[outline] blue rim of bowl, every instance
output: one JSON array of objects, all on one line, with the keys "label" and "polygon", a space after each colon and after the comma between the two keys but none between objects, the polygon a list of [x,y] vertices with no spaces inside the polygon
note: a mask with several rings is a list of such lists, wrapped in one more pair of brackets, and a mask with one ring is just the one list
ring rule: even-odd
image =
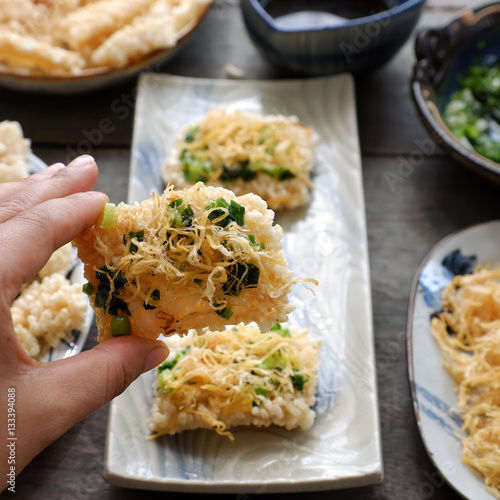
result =
[{"label": "blue rim of bowl", "polygon": [[[428,132],[444,146],[452,157],[482,176],[497,183],[500,183],[500,165],[464,145],[451,131],[445,123],[437,106],[432,97],[432,92],[436,82],[431,82],[427,74],[429,63],[423,55],[419,55],[417,50],[417,58],[411,83],[411,92],[418,112]],[[496,6],[500,12],[500,2],[489,2],[472,7],[464,7],[443,24],[431,29],[432,31],[443,33],[471,15],[478,16],[478,20],[485,19],[480,15],[486,10],[486,16],[498,14],[490,10]],[[421,38],[428,32],[428,28],[422,28],[417,35],[416,46],[421,42]],[[450,46],[452,54],[463,45],[463,41]],[[443,78],[441,72],[439,78]]]},{"label": "blue rim of bowl", "polygon": [[270,14],[269,15],[259,0],[248,0],[258,15],[272,28],[276,31],[285,33],[321,31],[334,28],[336,29],[360,26],[390,18],[401,13],[424,4],[426,0],[407,0],[402,3],[378,13],[351,20],[348,20],[340,25],[333,25],[326,24],[319,27],[291,28],[280,26]]}]

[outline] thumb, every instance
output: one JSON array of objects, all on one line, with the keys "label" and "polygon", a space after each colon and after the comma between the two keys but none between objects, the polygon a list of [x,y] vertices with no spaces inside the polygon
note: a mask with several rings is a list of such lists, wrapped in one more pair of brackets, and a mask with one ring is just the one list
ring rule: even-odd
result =
[{"label": "thumb", "polygon": [[107,340],[90,350],[68,359],[49,364],[58,381],[58,385],[64,391],[65,407],[68,412],[68,405],[76,422],[102,406],[124,391],[139,375],[156,367],[168,356],[169,350],[165,343],[134,336],[126,336]]},{"label": "thumb", "polygon": [[[142,373],[155,367],[167,357],[169,352],[167,347],[162,341],[155,341],[134,336],[128,336],[108,340],[94,348],[67,359],[40,364],[33,371],[34,376],[30,378],[30,398],[19,398],[18,405],[19,415],[23,415],[23,428],[36,430],[35,444],[36,449],[31,450],[33,456],[60,436],[73,425],[89,415],[124,391],[126,387]],[[50,418],[40,419],[40,415],[50,415]],[[23,403],[27,404],[28,408],[19,408]]]}]

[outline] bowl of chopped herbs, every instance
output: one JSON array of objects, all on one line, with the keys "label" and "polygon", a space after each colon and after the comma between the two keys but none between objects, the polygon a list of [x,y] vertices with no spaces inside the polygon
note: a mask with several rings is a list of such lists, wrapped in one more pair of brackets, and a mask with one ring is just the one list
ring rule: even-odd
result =
[{"label": "bowl of chopped herbs", "polygon": [[488,179],[500,184],[500,1],[475,7],[462,9],[443,26],[421,29],[417,35],[415,47],[417,61],[414,68],[412,83],[412,95],[422,122],[437,141],[459,162]]}]

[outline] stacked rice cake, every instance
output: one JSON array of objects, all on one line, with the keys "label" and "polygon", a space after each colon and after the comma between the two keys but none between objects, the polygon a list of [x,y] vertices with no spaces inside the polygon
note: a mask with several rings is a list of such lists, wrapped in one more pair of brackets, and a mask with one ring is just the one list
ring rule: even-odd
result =
[{"label": "stacked rice cake", "polygon": [[315,413],[311,408],[315,402],[315,393],[317,382],[318,353],[320,341],[313,338],[306,329],[288,328],[276,323],[269,332],[263,333],[251,326],[238,325],[222,331],[209,332],[200,336],[193,332],[182,338],[169,338],[167,342],[171,350],[169,358],[157,368],[154,382],[155,394],[152,409],[150,428],[154,436],[178,433],[188,429],[211,428],[233,440],[229,427],[254,425],[260,427],[276,425],[291,429],[296,428],[309,429],[314,421]]},{"label": "stacked rice cake", "polygon": [[230,189],[238,195],[252,192],[263,198],[272,210],[295,208],[307,204],[310,200],[309,190],[313,187],[310,176],[314,161],[313,149],[316,142],[316,134],[309,128],[298,122],[297,118],[278,115],[263,116],[240,112],[228,113],[219,109],[214,109],[205,117],[181,131],[174,149],[162,168],[162,175],[166,184],[171,183],[181,188],[200,181],[209,185],[220,186]]},{"label": "stacked rice cake", "polygon": [[282,252],[282,227],[273,224],[274,214],[260,197],[253,194],[237,197],[229,190],[199,184],[177,191],[170,187],[161,195],[132,206],[122,203],[117,206],[110,220],[105,224],[99,222],[73,240],[79,256],[85,265],[86,290],[96,313],[100,342],[112,336],[131,334],[151,338],[175,333],[184,334],[190,329],[221,329],[230,324],[256,322],[265,332],[277,321],[286,321],[293,307],[288,300],[288,294],[295,283]]}]

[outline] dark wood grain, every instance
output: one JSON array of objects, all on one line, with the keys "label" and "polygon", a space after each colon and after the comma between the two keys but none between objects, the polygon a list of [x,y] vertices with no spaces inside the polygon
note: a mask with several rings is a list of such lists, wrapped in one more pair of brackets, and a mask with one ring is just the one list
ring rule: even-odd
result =
[{"label": "dark wood grain", "polygon": [[[363,169],[370,257],[373,310],[385,477],[380,485],[349,490],[287,495],[289,499],[383,499],[406,500],[428,499],[445,500],[457,498],[457,494],[445,484],[426,454],[415,422],[408,380],[405,329],[410,286],[416,269],[431,247],[449,233],[468,225],[500,217],[497,189],[486,184],[449,158],[428,136],[418,119],[409,95],[409,81],[414,58],[411,42],[385,67],[357,82],[357,105]],[[83,142],[105,117],[115,127],[91,148],[100,168],[100,176],[97,188],[108,193],[113,202],[126,200],[134,99],[134,81],[116,87],[74,97],[38,96],[0,90],[0,117],[20,120],[27,135],[33,139],[35,153],[48,163],[66,160]],[[119,488],[106,483],[102,477],[107,411],[105,407],[71,429],[33,461],[17,479],[17,499],[66,500],[196,499],[195,495],[147,492]],[[225,78],[224,65],[229,62],[242,68],[247,78],[280,78],[284,76],[269,66],[251,44],[243,27],[236,1],[227,0],[218,2],[196,35],[163,70],[180,75]],[[447,18],[460,2],[429,1],[420,25],[436,24]],[[257,495],[223,495],[223,497],[249,500]],[[118,114],[112,106],[117,100],[124,106]],[[85,347],[90,349],[96,342],[90,338]],[[269,499],[279,497],[265,494],[258,498]]]}]

